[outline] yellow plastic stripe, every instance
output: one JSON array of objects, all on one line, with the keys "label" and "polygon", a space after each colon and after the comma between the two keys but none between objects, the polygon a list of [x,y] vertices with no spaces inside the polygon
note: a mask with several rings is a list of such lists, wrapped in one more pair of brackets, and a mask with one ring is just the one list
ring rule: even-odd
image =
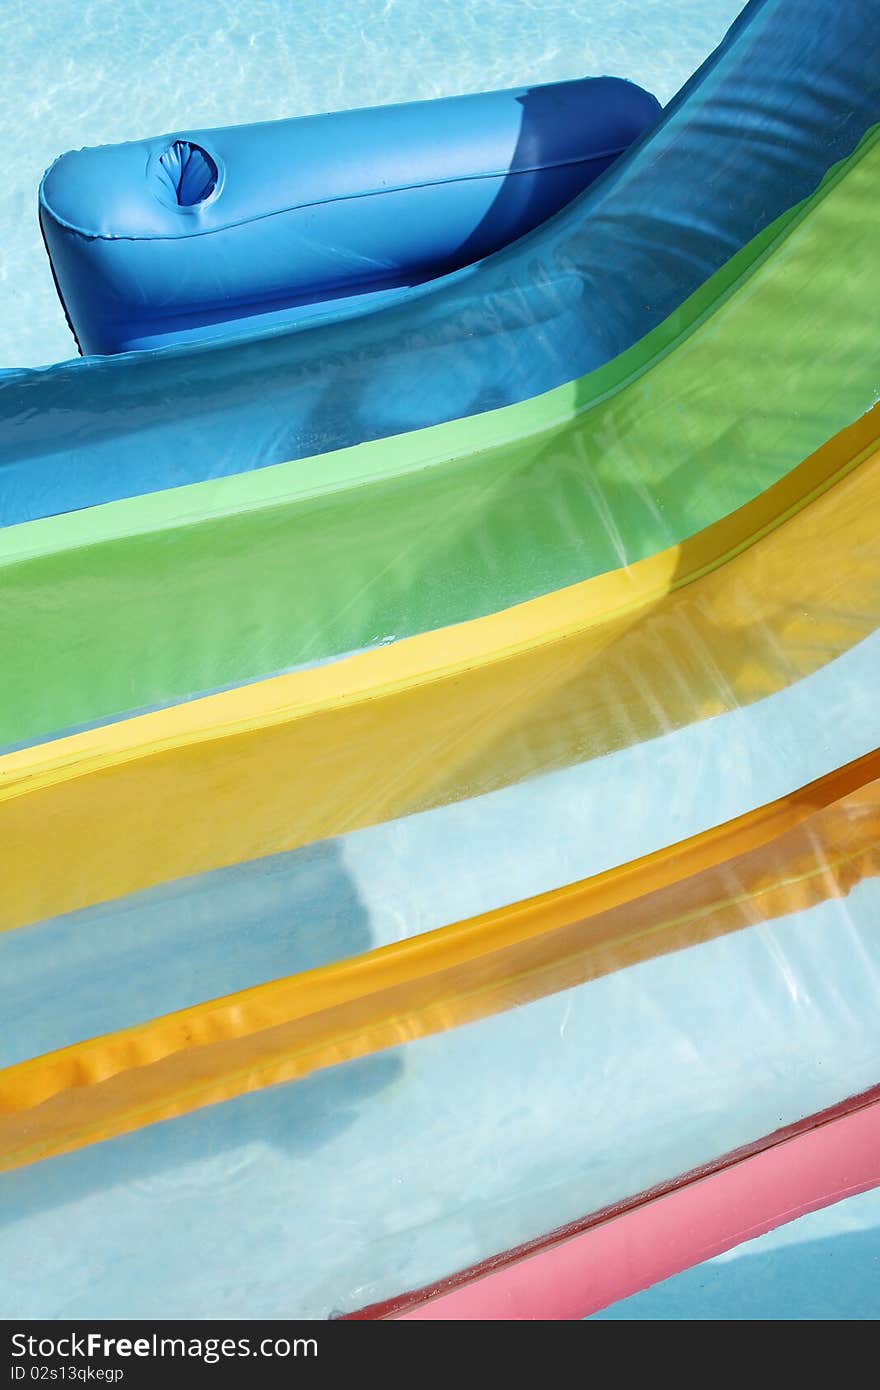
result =
[{"label": "yellow plastic stripe", "polygon": [[346,961],[258,987],[31,1060],[0,1072],[0,1168],[11,1168],[64,1152],[370,1052],[468,1022],[663,953],[683,948],[848,891],[861,878],[880,873],[880,750],[775,802],[651,855],[562,889]]},{"label": "yellow plastic stripe", "polygon": [[487,790],[634,742],[763,696],[814,670],[875,629],[880,621],[880,456],[878,407],[757,499],[684,543],[634,565],[470,623],[419,636],[320,668],[275,678],[0,758],[1,929],[15,927],[169,880],[269,854]]}]

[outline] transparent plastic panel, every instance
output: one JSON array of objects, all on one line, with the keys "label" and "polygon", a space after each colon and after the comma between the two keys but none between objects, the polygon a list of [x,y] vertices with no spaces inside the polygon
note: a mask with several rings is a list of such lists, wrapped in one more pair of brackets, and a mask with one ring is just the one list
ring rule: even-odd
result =
[{"label": "transparent plastic panel", "polygon": [[601,979],[504,1014],[12,1173],[1,1181],[4,1255],[18,1271],[8,1316],[300,1316],[323,1317],[417,1288],[707,1162],[875,1083],[880,1067],[878,885],[868,880],[841,898]]},{"label": "transparent plastic panel", "polygon": [[[612,868],[754,809],[871,751],[878,735],[874,691],[880,682],[880,638],[876,634],[820,671],[763,701],[619,752],[487,794],[294,851],[177,881],[0,935],[0,969],[8,995],[0,1064],[10,1064],[212,998],[392,944]],[[822,738],[807,737],[820,724]]]}]

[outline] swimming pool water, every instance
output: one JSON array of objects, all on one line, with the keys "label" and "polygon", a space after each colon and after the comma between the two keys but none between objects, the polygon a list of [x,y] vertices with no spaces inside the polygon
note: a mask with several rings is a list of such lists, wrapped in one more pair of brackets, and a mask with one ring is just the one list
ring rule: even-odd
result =
[{"label": "swimming pool water", "polygon": [[338,0],[243,0],[69,0],[6,0],[0,9],[0,140],[4,152],[0,215],[0,368],[47,364],[76,354],[56,296],[37,223],[37,189],[43,170],[66,149],[143,137],[185,127],[230,124],[599,74],[629,77],[667,101],[720,40],[744,0],[552,0]]}]

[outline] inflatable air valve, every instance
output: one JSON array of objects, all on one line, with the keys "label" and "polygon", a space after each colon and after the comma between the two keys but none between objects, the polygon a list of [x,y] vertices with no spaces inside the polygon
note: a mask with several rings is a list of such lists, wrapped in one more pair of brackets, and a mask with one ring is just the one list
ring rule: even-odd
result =
[{"label": "inflatable air valve", "polygon": [[203,148],[188,141],[174,140],[152,163],[152,177],[155,196],[172,208],[194,208],[206,202],[219,188],[219,178],[217,166],[212,158]]}]

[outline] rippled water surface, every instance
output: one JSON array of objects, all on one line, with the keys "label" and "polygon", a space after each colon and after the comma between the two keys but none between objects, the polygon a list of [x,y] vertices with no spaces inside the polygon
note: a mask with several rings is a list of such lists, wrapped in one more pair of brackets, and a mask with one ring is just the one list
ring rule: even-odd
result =
[{"label": "rippled water surface", "polygon": [[486,0],[189,0],[2,0],[0,17],[0,147],[4,152],[0,193],[0,367],[36,365],[69,357],[76,351],[56,298],[37,223],[36,194],[42,171],[65,149],[148,136],[179,127],[229,124],[596,74],[628,76],[667,101],[717,43],[743,4],[738,0]]}]

